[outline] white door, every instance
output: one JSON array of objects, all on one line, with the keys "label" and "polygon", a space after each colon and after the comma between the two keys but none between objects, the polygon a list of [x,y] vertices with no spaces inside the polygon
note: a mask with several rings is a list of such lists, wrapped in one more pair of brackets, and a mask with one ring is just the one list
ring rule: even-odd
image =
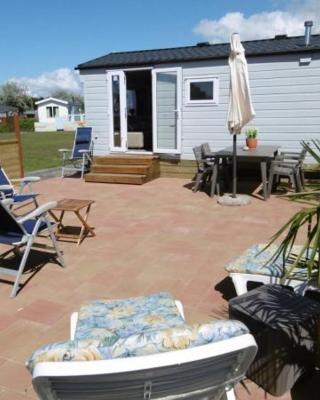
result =
[{"label": "white door", "polygon": [[107,75],[109,107],[109,112],[110,144],[110,151],[127,151],[127,115],[126,108],[126,86],[125,75],[123,71],[109,71]]},{"label": "white door", "polygon": [[158,68],[152,70],[153,113],[153,152],[177,154],[181,153],[181,100],[182,96],[181,89],[181,68]]}]

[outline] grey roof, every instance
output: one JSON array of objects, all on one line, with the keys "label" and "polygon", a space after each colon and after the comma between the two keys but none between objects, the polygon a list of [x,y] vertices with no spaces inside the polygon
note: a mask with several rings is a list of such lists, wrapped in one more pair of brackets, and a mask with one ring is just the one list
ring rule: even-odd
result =
[{"label": "grey roof", "polygon": [[3,104],[0,104],[0,112],[1,114],[5,113],[14,112],[18,111],[18,108],[12,106],[8,106]]},{"label": "grey roof", "polygon": [[[148,65],[175,62],[196,61],[212,59],[220,59],[229,57],[230,47],[230,43],[216,44],[211,44],[202,43],[202,45],[184,47],[160,49],[110,53],[106,55],[78,65],[76,69],[105,68],[110,68],[130,66]],[[288,37],[283,35],[270,39],[247,41],[242,42],[245,48],[247,57],[254,56],[272,55],[305,52],[320,52],[320,34],[312,35],[310,45],[306,47],[304,41],[304,36]]]}]

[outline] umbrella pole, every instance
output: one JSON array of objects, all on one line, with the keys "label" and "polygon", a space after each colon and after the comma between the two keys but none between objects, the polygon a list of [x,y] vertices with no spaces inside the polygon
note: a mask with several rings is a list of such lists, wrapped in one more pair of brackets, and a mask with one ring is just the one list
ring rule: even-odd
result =
[{"label": "umbrella pole", "polygon": [[232,193],[232,197],[235,198],[236,198],[237,186],[237,135],[235,132],[233,135],[233,176]]}]

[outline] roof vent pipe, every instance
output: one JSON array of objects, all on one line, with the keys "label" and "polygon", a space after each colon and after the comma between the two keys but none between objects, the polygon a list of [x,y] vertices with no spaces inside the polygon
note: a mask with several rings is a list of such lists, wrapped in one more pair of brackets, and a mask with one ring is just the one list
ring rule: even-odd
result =
[{"label": "roof vent pipe", "polygon": [[305,21],[304,25],[305,27],[305,45],[308,46],[310,45],[311,35],[311,30],[313,25],[313,21]]}]

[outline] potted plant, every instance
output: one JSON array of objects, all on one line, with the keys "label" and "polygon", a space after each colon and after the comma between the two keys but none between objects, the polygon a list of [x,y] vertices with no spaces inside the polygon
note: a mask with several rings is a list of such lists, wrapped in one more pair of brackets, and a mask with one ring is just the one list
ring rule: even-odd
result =
[{"label": "potted plant", "polygon": [[257,146],[257,141],[258,129],[253,127],[252,128],[248,128],[245,133],[246,133],[246,144],[249,148],[250,149],[255,149]]}]

